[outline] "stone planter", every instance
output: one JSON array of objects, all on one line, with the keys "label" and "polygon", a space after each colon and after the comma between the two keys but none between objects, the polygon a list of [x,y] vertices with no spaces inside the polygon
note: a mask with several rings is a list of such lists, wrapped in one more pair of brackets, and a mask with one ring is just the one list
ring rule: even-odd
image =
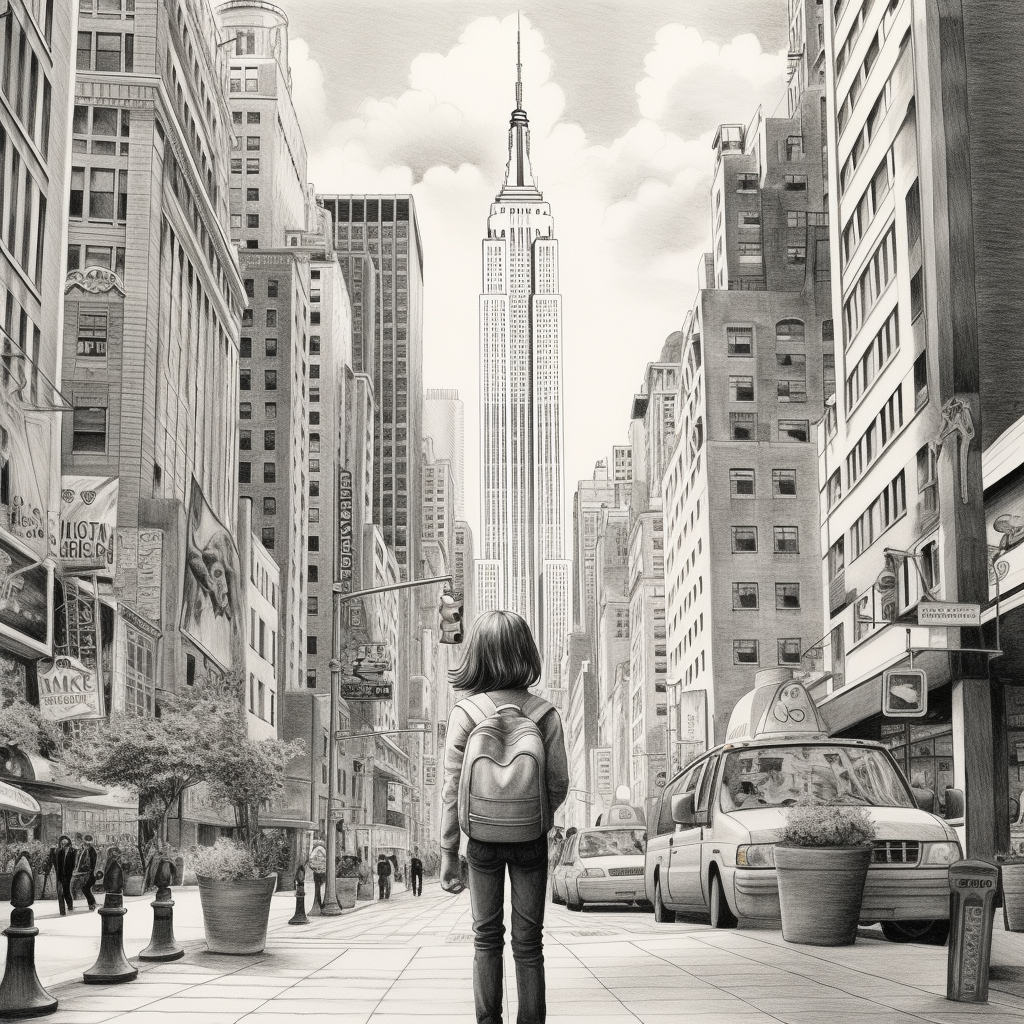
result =
[{"label": "stone planter", "polygon": [[336,877],[336,884],[337,902],[342,909],[350,909],[354,907],[356,903],[358,886],[358,878],[354,877]]},{"label": "stone planter", "polygon": [[367,880],[358,883],[357,899],[362,900],[372,901],[375,895],[374,882]]},{"label": "stone planter", "polygon": [[790,942],[827,946],[849,945],[855,942],[865,882],[872,855],[872,847],[789,847],[778,845],[774,849],[779,892],[783,938]]},{"label": "stone planter", "polygon": [[1024,863],[1003,863],[1001,867],[1001,880],[1003,895],[1003,903],[1005,926],[1008,931],[1017,932],[1024,932]]},{"label": "stone planter", "polygon": [[271,901],[276,887],[277,875],[272,874],[264,878],[233,881],[220,881],[204,876],[197,876],[208,948],[210,952],[229,954],[250,954],[262,952],[265,946]]},{"label": "stone planter", "polygon": [[144,894],[145,888],[145,876],[142,874],[125,875],[124,886],[124,896],[140,896]]}]

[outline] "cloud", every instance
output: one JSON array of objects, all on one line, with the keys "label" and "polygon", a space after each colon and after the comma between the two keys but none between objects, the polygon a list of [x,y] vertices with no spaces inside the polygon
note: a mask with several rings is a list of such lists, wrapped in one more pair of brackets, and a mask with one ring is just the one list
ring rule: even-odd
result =
[{"label": "cloud", "polygon": [[[635,124],[609,145],[591,145],[582,126],[564,120],[565,97],[553,76],[542,34],[522,19],[524,105],[530,116],[532,165],[554,215],[559,246],[564,315],[566,478],[569,491],[627,434],[630,396],[640,385],[645,364],[658,355],[665,337],[680,325],[694,298],[698,259],[710,243],[709,194],[713,165],[711,142],[717,122],[705,111],[687,131],[685,111],[707,103],[701,83],[723,76],[717,106],[732,105],[722,120],[747,121],[761,102],[775,102],[782,93],[785,61],[763,52],[755,36],[745,34],[721,46],[704,40],[695,29],[673,24],[660,29],[645,63],[646,76],[636,87],[640,113]],[[323,73],[303,39],[291,42],[293,94],[309,152],[310,177],[320,192],[411,192],[415,197],[424,246],[424,386],[458,388],[466,401],[467,509],[475,525],[480,256],[488,209],[504,178],[509,119],[514,100],[516,17],[473,20],[447,54],[423,53],[411,62],[407,89],[397,96],[365,99],[356,117],[330,123]]]}]

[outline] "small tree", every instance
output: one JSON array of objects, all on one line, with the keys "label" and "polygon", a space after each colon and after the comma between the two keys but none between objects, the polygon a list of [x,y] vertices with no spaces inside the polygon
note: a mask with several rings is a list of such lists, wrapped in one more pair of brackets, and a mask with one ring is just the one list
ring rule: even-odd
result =
[{"label": "small tree", "polygon": [[23,673],[9,657],[0,654],[0,746],[16,747],[24,753],[39,754],[58,745],[59,729],[43,719],[38,708],[25,699],[25,684]]},{"label": "small tree", "polygon": [[61,761],[66,769],[100,785],[129,787],[144,799],[150,812],[159,822],[159,836],[162,843],[167,841],[167,817],[186,788],[208,780],[228,747],[237,737],[238,703],[232,687],[208,680],[197,679],[195,685],[179,695],[168,695],[162,699],[158,719],[122,713],[113,713],[109,720],[84,727],[61,754]]}]

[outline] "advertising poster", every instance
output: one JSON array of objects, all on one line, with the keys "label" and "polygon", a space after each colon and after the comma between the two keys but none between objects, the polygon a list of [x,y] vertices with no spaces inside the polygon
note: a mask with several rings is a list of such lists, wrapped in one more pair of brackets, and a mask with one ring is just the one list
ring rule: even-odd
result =
[{"label": "advertising poster", "polygon": [[679,715],[678,762],[679,767],[683,767],[704,752],[707,748],[707,692],[703,689],[682,689],[679,693]]},{"label": "advertising poster", "polygon": [[193,478],[186,539],[186,559],[180,628],[192,642],[225,671],[241,670],[243,665],[243,604],[241,592],[242,582],[238,552],[232,535],[212,511],[198,482]]},{"label": "advertising poster", "polygon": [[53,627],[53,575],[49,568],[37,565],[38,559],[25,554],[0,538],[0,634],[11,641],[11,646],[26,654],[51,654]]},{"label": "advertising poster", "polygon": [[42,718],[51,722],[104,718],[103,695],[99,686],[96,672],[71,655],[58,655],[50,663],[40,663],[38,672],[39,710]]},{"label": "advertising poster", "polygon": [[116,570],[116,534],[119,479],[115,477],[104,477],[68,475],[62,477],[59,553],[65,573],[93,573],[112,578]]},{"label": "advertising poster", "polygon": [[4,360],[5,371],[0,387],[0,463],[7,471],[8,501],[0,507],[0,527],[25,544],[38,556],[33,562],[47,557],[49,544],[48,497],[48,474],[53,416],[34,408],[29,399],[29,388],[22,359],[11,361],[9,357]]}]

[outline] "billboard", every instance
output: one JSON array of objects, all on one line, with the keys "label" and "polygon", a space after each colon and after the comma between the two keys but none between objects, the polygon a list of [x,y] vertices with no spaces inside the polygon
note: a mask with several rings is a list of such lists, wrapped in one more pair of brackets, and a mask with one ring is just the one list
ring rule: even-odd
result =
[{"label": "billboard", "polygon": [[612,747],[601,747],[591,749],[591,766],[593,783],[598,797],[609,798],[613,796],[614,788],[612,774]]},{"label": "billboard", "polygon": [[42,718],[51,722],[104,718],[104,703],[96,672],[71,655],[58,655],[48,663],[40,663],[38,670],[39,711]]},{"label": "billboard", "polygon": [[242,672],[244,667],[244,607],[239,555],[232,535],[211,509],[198,482],[193,477],[186,535],[186,554],[180,629],[191,641],[226,672]]},{"label": "billboard", "polygon": [[9,641],[8,646],[24,655],[49,655],[52,649],[53,629],[53,578],[52,569],[39,564],[36,557],[22,553],[20,549],[0,537],[0,635]]},{"label": "billboard", "polygon": [[53,415],[33,407],[29,400],[29,383],[25,375],[24,360],[13,357],[9,346],[5,349],[3,390],[0,405],[0,464],[7,468],[7,502],[0,506],[0,527],[31,549],[36,556],[32,562],[46,558],[51,543],[57,543],[50,530],[48,475],[52,448]]},{"label": "billboard", "polygon": [[117,477],[65,475],[62,480],[59,545],[60,556],[65,573],[93,573],[112,578],[116,570],[116,543],[117,509],[119,481]]},{"label": "billboard", "polygon": [[339,565],[341,593],[349,593],[352,588],[353,566],[353,547],[352,532],[353,502],[352,473],[347,470],[341,470],[339,481],[338,521],[339,553]]}]

